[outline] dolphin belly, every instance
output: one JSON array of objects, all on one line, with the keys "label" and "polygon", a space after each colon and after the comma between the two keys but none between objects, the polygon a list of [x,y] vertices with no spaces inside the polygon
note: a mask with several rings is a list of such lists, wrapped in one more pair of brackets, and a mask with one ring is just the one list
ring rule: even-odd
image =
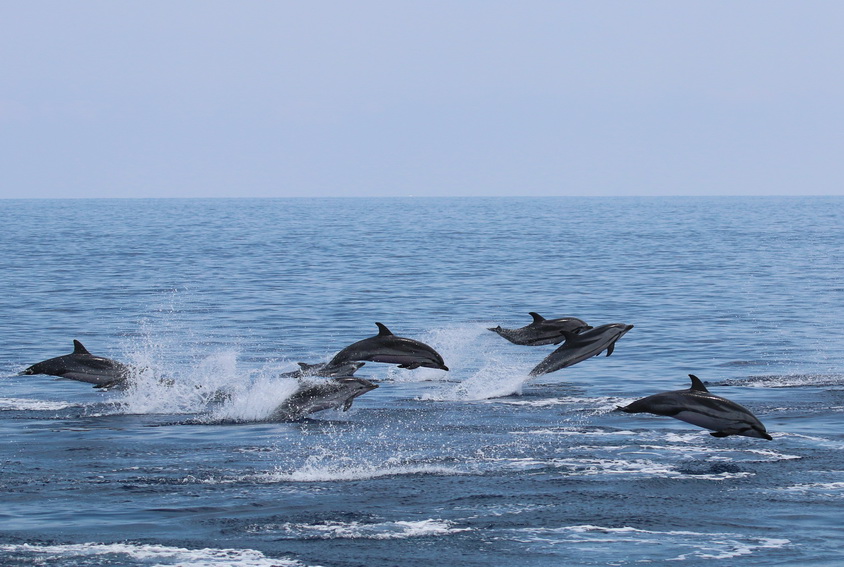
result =
[{"label": "dolphin belly", "polygon": [[683,410],[671,416],[679,420],[707,429],[715,431],[719,431],[728,429],[732,429],[740,425],[740,422],[710,415],[691,410]]}]

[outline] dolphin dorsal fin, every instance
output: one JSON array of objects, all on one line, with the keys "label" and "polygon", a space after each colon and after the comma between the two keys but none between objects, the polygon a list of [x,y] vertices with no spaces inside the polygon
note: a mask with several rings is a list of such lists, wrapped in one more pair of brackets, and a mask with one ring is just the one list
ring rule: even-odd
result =
[{"label": "dolphin dorsal fin", "polygon": [[533,319],[533,323],[536,324],[540,323],[546,320],[545,319],[545,318],[535,312],[529,312],[529,315],[531,315]]},{"label": "dolphin dorsal fin", "polygon": [[90,353],[82,344],[82,343],[77,340],[73,340],[74,349],[73,354],[86,354],[90,355]]},{"label": "dolphin dorsal fin", "polygon": [[690,389],[694,391],[709,392],[705,386],[701,380],[696,376],[692,374],[689,374],[690,380],[691,378],[692,385]]},{"label": "dolphin dorsal fin", "polygon": [[306,370],[310,368],[315,365],[302,362],[297,362],[297,364],[302,370]]},{"label": "dolphin dorsal fin", "polygon": [[573,342],[577,340],[579,335],[571,331],[566,330],[561,332],[561,336],[565,337],[565,343]]},{"label": "dolphin dorsal fin", "polygon": [[386,327],[386,326],[379,322],[375,323],[379,330],[378,336],[390,336],[394,334]]}]

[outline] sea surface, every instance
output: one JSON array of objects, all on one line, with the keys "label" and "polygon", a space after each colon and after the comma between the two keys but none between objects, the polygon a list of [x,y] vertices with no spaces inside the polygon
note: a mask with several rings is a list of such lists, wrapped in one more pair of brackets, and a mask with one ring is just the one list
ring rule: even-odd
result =
[{"label": "sea surface", "polygon": [[[222,200],[2,200],[0,213],[0,564],[30,566],[227,566],[283,567],[676,565],[836,565],[844,564],[844,198],[453,198]],[[280,373],[327,359],[350,343],[377,334],[375,322],[437,348],[451,371],[368,363],[356,373],[381,385],[356,400],[349,411],[327,410],[297,422],[268,423],[268,417],[297,387]],[[556,347],[517,347],[486,328],[527,326],[532,310],[548,318],[576,316],[594,326],[617,322],[634,324],[612,352],[544,376],[528,378],[528,371]],[[688,373],[701,377],[712,392],[746,406],[764,423],[774,440],[710,436],[706,430],[666,417],[612,411],[642,396],[689,387]],[[35,362],[71,352],[76,338],[92,352],[146,369],[125,391],[99,391],[79,381],[17,374]]]}]

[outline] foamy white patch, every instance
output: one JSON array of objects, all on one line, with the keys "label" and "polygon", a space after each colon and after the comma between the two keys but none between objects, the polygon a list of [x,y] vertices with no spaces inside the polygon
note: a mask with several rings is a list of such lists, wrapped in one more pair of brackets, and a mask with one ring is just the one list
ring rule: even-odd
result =
[{"label": "foamy white patch", "polygon": [[763,449],[748,449],[744,452],[754,455],[759,455],[752,460],[760,462],[773,462],[787,460],[798,460],[804,458],[799,455],[792,455],[771,450]]},{"label": "foamy white patch", "polygon": [[[779,549],[791,544],[790,540],[782,538],[749,537],[741,534],[696,532],[683,530],[661,531],[645,530],[632,527],[605,527],[593,525],[578,525],[558,528],[533,528],[517,530],[516,540],[524,543],[554,546],[562,544],[585,546],[598,555],[593,558],[596,563],[601,561],[600,552],[614,558],[618,556],[618,545],[624,549],[624,554],[630,562],[652,562],[652,550],[656,547],[668,553],[681,552],[677,556],[667,560],[680,561],[691,559],[727,559],[754,554],[758,550]],[[639,549],[643,550],[641,560],[639,556]]]},{"label": "foamy white patch", "polygon": [[[606,458],[576,457],[557,459],[537,459],[529,458],[513,458],[491,459],[499,462],[504,469],[530,470],[550,468],[563,470],[566,476],[634,476],[664,478],[691,478],[703,480],[722,480],[751,477],[756,473],[739,471],[735,472],[729,471],[706,473],[695,473],[685,472],[670,464],[647,459],[616,459]],[[587,451],[592,448],[584,447]]]},{"label": "foamy white patch", "polygon": [[390,476],[417,475],[432,475],[453,476],[467,473],[456,468],[424,464],[388,464],[374,465],[344,462],[347,459],[343,459],[339,462],[331,463],[307,463],[299,469],[289,472],[274,471],[265,475],[266,481],[285,482],[320,482],[365,480]]},{"label": "foamy white patch", "polygon": [[260,376],[254,380],[232,389],[226,400],[211,412],[211,420],[260,421],[268,419],[275,409],[299,389],[299,383],[296,379],[288,378],[272,378],[265,376]]},{"label": "foamy white patch", "polygon": [[26,556],[28,561],[49,562],[61,559],[77,558],[81,561],[88,557],[98,565],[125,565],[127,560],[146,563],[154,562],[157,567],[175,566],[182,567],[300,567],[304,565],[298,560],[269,558],[259,551],[248,549],[216,549],[206,548],[194,550],[160,545],[149,545],[126,543],[103,544],[94,543],[60,545],[10,544],[0,545],[0,551]]},{"label": "foamy white patch", "polygon": [[611,436],[623,436],[627,437],[635,435],[635,432],[628,430],[611,430],[593,429],[571,428],[544,428],[540,429],[527,431],[512,431],[511,434],[518,435],[547,435],[570,436],[594,437]]},{"label": "foamy white patch", "polygon": [[5,410],[30,411],[54,411],[61,410],[73,407],[83,407],[79,404],[64,402],[50,401],[22,398],[0,398],[0,411]]},{"label": "foamy white patch", "polygon": [[259,526],[249,529],[254,533],[281,533],[284,537],[299,539],[359,539],[390,540],[442,536],[471,530],[471,528],[465,528],[456,527],[452,521],[437,519],[428,519],[419,521],[403,521],[372,523],[350,522],[329,522],[314,524],[302,524],[288,523]]},{"label": "foamy white patch", "polygon": [[200,359],[180,370],[166,370],[152,362],[133,375],[127,388],[123,391],[119,402],[126,413],[146,414],[155,413],[170,414],[195,413],[203,411],[209,402],[219,397],[221,393],[240,387],[244,382],[249,380],[248,375],[238,369],[236,352],[227,351],[212,354]]},{"label": "foamy white patch", "polygon": [[434,392],[423,395],[420,399],[435,401],[479,401],[521,394],[523,385],[529,378],[525,368],[501,361],[492,359],[487,361],[487,365],[461,383],[443,387],[438,392]]},{"label": "foamy white patch", "polygon": [[752,376],[742,380],[727,380],[722,383],[725,385],[734,385],[753,388],[777,388],[796,387],[817,386],[821,387],[832,386],[840,386],[844,385],[844,375],[840,374],[790,374],[786,375]]},{"label": "foamy white patch", "polygon": [[822,493],[837,498],[844,498],[844,482],[818,482],[816,483],[802,483],[796,484],[786,487],[780,487],[775,490],[786,492],[808,493],[811,492]]},{"label": "foamy white patch", "polygon": [[615,410],[619,405],[623,405],[623,398],[613,397],[595,397],[593,398],[569,396],[567,397],[549,398],[538,400],[503,400],[499,403],[531,407],[575,406],[580,406],[580,409],[590,411],[596,414],[601,414],[610,412]]},{"label": "foamy white patch", "polygon": [[794,433],[783,433],[779,434],[772,434],[775,438],[778,437],[788,438],[792,440],[807,441],[814,445],[822,447],[838,449],[844,449],[844,444],[840,441],[822,437],[806,435]]},{"label": "foamy white patch", "polygon": [[[487,334],[491,334],[483,326],[476,324],[465,324],[450,327],[430,330],[421,336],[421,340],[435,349],[442,356],[445,363],[452,371],[470,367],[477,367],[478,356],[485,357],[482,338]],[[424,369],[430,370],[441,379],[446,377],[446,372],[434,369]]]}]

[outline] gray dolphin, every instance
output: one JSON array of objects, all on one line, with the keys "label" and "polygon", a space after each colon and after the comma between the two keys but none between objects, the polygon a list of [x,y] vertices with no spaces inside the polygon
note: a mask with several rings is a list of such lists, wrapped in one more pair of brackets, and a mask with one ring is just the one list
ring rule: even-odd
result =
[{"label": "gray dolphin", "polygon": [[668,416],[703,428],[712,430],[711,435],[715,437],[723,437],[735,435],[772,440],[765,427],[751,412],[742,406],[727,399],[711,394],[697,376],[689,374],[692,384],[688,389],[658,393],[633,402],[625,407],[618,407],[617,411],[629,413],[651,413],[662,416]]},{"label": "gray dolphin", "polygon": [[132,368],[115,360],[92,355],[78,340],[73,340],[74,351],[70,354],[49,359],[35,364],[23,370],[20,374],[24,375],[45,374],[76,380],[92,384],[96,387],[106,388],[122,384],[132,374]]},{"label": "gray dolphin", "polygon": [[530,372],[530,376],[537,376],[553,372],[575,364],[593,356],[597,356],[606,349],[608,357],[613,353],[615,344],[625,333],[632,329],[633,325],[618,323],[614,323],[599,326],[578,334],[564,331],[566,341],[542,361]]},{"label": "gray dolphin", "polygon": [[328,362],[322,363],[310,364],[302,362],[297,362],[300,368],[294,371],[286,372],[281,374],[282,377],[302,378],[315,376],[316,377],[328,377],[351,376],[366,363],[362,362],[346,362],[337,366],[331,366]]},{"label": "gray dolphin", "polygon": [[551,344],[558,344],[565,340],[564,331],[576,333],[593,328],[579,318],[570,317],[551,319],[546,319],[537,313],[531,312],[529,313],[533,318],[533,322],[526,326],[515,329],[505,329],[499,326],[487,329],[498,334],[514,344],[528,346],[535,346]]},{"label": "gray dolphin", "polygon": [[440,354],[431,347],[417,340],[396,336],[383,323],[375,322],[379,330],[378,335],[356,342],[346,347],[336,354],[328,364],[329,367],[337,367],[352,361],[366,361],[390,363],[396,364],[401,368],[413,369],[421,367],[425,367],[448,370]]},{"label": "gray dolphin", "polygon": [[378,387],[378,385],[365,379],[348,376],[343,376],[315,382],[301,381],[299,389],[277,407],[268,418],[269,421],[289,421],[301,419],[307,415],[327,409],[340,408],[346,412],[351,406],[355,398]]}]

